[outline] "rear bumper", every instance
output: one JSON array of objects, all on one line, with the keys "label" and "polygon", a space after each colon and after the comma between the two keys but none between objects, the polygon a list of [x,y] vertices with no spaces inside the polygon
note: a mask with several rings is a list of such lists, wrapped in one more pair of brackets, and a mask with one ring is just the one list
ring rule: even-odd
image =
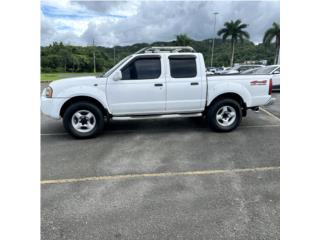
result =
[{"label": "rear bumper", "polygon": [[[249,108],[250,109],[254,111],[259,111],[259,106],[252,106],[254,107],[250,107],[243,109],[243,116],[246,116],[246,112]],[[270,99],[264,104],[260,106],[267,106],[271,105],[275,102],[276,98],[274,98],[270,97]]]}]

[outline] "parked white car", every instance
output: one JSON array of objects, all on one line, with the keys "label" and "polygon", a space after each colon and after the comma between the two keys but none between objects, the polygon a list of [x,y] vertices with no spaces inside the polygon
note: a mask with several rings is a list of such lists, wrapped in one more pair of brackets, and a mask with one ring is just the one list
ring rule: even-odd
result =
[{"label": "parked white car", "polygon": [[280,90],[280,65],[270,65],[268,66],[262,67],[257,69],[249,70],[242,73],[240,74],[260,74],[265,75],[269,74],[273,84],[273,90]]},{"label": "parked white car", "polygon": [[220,74],[238,74],[243,72],[244,71],[251,69],[263,67],[263,65],[239,65],[235,66],[231,68],[224,71],[220,72]]},{"label": "parked white car", "polygon": [[214,74],[217,69],[216,67],[208,67],[207,70],[207,72],[210,72]]},{"label": "parked white car", "polygon": [[159,115],[179,114],[183,116],[188,116],[201,113],[207,117],[208,123],[212,130],[224,132],[236,129],[240,124],[242,117],[246,116],[247,109],[257,109],[262,105],[272,104],[273,100],[271,93],[272,86],[269,75],[239,75],[217,76],[206,76],[206,69],[202,54],[195,52],[191,47],[151,47],[139,51],[125,58],[103,75],[99,77],[82,77],[59,80],[53,82],[43,91],[41,99],[41,109],[43,113],[55,119],[63,119],[63,123],[66,130],[76,138],[86,138],[95,136],[103,130],[105,122],[114,117],[147,117]]},{"label": "parked white car", "polygon": [[246,70],[242,72],[240,73],[242,74],[252,74],[258,69],[260,68],[253,68],[251,69]]},{"label": "parked white car", "polygon": [[215,71],[215,74],[220,74],[225,71],[229,70],[231,67],[217,67]]}]

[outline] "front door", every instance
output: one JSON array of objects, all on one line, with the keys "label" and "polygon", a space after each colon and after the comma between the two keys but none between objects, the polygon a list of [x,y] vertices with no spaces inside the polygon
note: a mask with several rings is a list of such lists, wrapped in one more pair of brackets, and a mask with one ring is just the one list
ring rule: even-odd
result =
[{"label": "front door", "polygon": [[138,56],[134,58],[122,67],[121,66],[122,79],[116,81],[111,78],[108,79],[107,88],[107,99],[110,110],[113,115],[131,115],[156,114],[165,112],[166,87],[165,82],[163,62],[160,56],[151,54],[151,55]]}]

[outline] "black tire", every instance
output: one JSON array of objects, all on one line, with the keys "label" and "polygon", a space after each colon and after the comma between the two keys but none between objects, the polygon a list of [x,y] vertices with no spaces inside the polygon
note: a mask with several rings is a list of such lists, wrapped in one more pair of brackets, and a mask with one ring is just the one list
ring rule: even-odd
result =
[{"label": "black tire", "polygon": [[[242,112],[240,104],[236,101],[232,99],[221,99],[216,102],[210,106],[207,112],[207,118],[209,126],[213,131],[222,132],[229,132],[235,129],[240,125],[242,118]],[[228,126],[222,126],[220,122],[216,119],[217,113],[223,107],[228,107],[235,110],[235,118],[232,123]]]},{"label": "black tire", "polygon": [[[68,107],[65,112],[63,118],[63,123],[66,130],[67,131],[74,137],[80,139],[90,138],[95,137],[103,131],[104,127],[104,116],[101,109],[94,104],[89,102],[83,101],[72,104]],[[86,132],[82,132],[78,131],[73,125],[72,122],[72,118],[75,113],[81,110],[88,111],[93,114],[95,119],[94,123],[95,123],[93,128],[90,131]]]}]

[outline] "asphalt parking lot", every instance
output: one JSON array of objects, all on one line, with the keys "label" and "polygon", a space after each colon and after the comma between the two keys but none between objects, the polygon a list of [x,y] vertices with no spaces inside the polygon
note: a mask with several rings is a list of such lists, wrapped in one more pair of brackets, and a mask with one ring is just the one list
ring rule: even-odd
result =
[{"label": "asphalt parking lot", "polygon": [[42,115],[41,122],[41,229],[42,239],[202,239],[280,239],[280,93],[275,93],[276,103],[257,112],[250,111],[237,130],[230,133],[219,133],[211,132],[202,118],[180,118],[149,120],[133,120],[111,121],[102,135],[97,138],[88,140],[76,140],[65,133],[61,121],[52,120]]}]

